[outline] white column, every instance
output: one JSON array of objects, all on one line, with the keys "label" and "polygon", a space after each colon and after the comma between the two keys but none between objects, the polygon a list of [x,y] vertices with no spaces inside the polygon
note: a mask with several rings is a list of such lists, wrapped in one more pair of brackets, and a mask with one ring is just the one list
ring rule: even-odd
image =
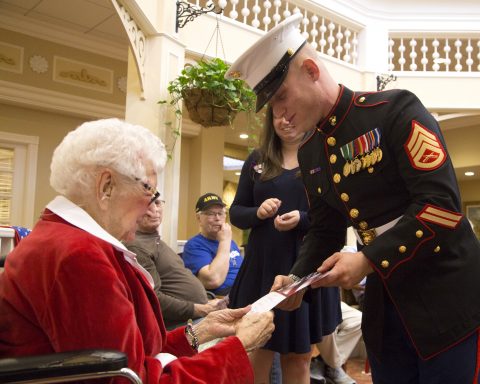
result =
[{"label": "white column", "polygon": [[360,50],[358,56],[358,64],[361,70],[378,74],[387,72],[388,68],[388,30],[384,23],[377,20],[372,20],[358,35],[359,42],[358,46]]},{"label": "white column", "polygon": [[[171,126],[167,124],[170,120],[175,125],[174,117],[169,108],[158,104],[158,101],[168,99],[167,87],[169,82],[177,76],[183,67],[185,58],[185,46],[179,41],[175,32],[175,20],[176,10],[174,1],[157,2],[157,10],[150,8],[144,10],[145,14],[149,13],[148,22],[142,32],[145,36],[145,43],[141,54],[142,62],[138,60],[139,54],[135,55],[134,50],[129,50],[128,76],[126,106],[126,120],[146,127],[159,136],[171,151]],[[166,202],[161,231],[163,240],[176,250],[179,199],[180,163],[181,140],[177,140],[172,158],[168,160],[164,172],[158,178],[158,188]],[[137,6],[142,6],[142,2],[137,2]]]}]

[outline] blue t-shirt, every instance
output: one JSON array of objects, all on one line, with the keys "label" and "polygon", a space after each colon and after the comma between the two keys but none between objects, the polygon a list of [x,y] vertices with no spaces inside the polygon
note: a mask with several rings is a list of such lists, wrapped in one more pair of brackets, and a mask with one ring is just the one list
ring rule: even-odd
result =
[{"label": "blue t-shirt", "polygon": [[[219,243],[218,241],[209,239],[200,234],[198,234],[187,241],[184,247],[183,256],[182,255],[185,266],[191,270],[194,275],[198,274],[199,270],[205,266],[210,264],[216,255]],[[211,290],[213,293],[221,295],[226,295],[229,291],[235,279],[243,261],[240,251],[236,244],[232,239],[230,250],[229,269],[225,281],[218,288]]]}]

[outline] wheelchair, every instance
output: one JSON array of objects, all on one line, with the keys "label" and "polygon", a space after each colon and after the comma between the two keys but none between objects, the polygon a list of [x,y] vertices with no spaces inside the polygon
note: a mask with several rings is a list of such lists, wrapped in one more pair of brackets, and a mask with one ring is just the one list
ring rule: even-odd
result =
[{"label": "wheelchair", "polygon": [[127,379],[134,384],[142,384],[142,381],[136,373],[127,367],[127,355],[121,352],[112,350],[80,350],[43,355],[9,358],[0,359],[0,383],[22,383],[26,384],[61,383],[103,378],[122,377]]}]

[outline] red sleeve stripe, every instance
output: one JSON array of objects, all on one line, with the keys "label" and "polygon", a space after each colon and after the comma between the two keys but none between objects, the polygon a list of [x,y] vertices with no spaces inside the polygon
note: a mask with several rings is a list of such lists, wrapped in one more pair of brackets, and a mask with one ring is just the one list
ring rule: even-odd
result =
[{"label": "red sleeve stripe", "polygon": [[431,206],[426,206],[417,216],[418,219],[430,222],[447,228],[454,229],[459,223],[463,215],[462,214],[446,210],[437,207]]}]

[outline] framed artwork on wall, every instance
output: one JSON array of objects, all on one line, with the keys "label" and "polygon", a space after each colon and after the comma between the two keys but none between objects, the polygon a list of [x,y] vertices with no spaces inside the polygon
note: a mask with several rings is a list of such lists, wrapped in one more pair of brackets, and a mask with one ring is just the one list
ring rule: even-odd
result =
[{"label": "framed artwork on wall", "polygon": [[464,205],[464,211],[466,216],[469,220],[473,226],[474,231],[478,239],[480,240],[480,201],[475,201],[477,202],[465,202]]}]

